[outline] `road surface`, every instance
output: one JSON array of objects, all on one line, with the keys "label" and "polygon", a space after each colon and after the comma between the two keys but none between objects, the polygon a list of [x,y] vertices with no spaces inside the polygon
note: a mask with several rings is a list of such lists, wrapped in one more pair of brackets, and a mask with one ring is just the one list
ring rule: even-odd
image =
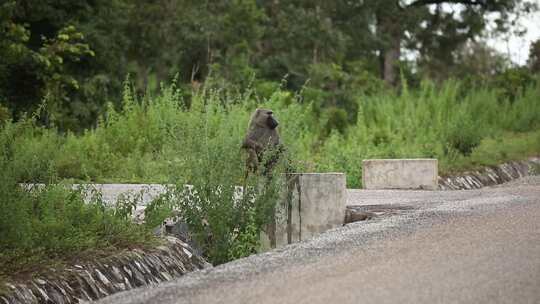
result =
[{"label": "road surface", "polygon": [[164,303],[375,303],[540,303],[540,177],[532,177],[499,187],[466,191],[378,191],[372,192],[350,191],[348,204],[353,205],[356,201],[359,205],[388,204],[409,208],[396,208],[396,212],[329,231],[316,238],[263,254],[256,255],[207,270],[195,272],[171,282],[117,294],[104,299],[100,303]]}]

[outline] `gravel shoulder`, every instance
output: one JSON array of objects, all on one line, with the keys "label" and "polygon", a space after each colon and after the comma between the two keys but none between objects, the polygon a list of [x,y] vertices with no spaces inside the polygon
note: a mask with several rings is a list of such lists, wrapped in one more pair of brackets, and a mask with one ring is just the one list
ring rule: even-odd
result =
[{"label": "gravel shoulder", "polygon": [[529,177],[502,186],[466,191],[404,191],[381,191],[375,196],[356,190],[350,192],[348,205],[391,204],[411,206],[394,215],[350,224],[323,234],[318,237],[266,253],[252,256],[206,270],[194,272],[171,282],[118,294],[104,299],[98,303],[345,303],[540,303],[540,203],[540,177]]}]

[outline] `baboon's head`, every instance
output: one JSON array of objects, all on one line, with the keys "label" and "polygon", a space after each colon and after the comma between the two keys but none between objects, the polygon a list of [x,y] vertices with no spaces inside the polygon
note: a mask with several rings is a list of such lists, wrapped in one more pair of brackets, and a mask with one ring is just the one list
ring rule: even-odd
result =
[{"label": "baboon's head", "polygon": [[275,129],[279,124],[277,120],[273,117],[273,111],[268,109],[259,109],[261,108],[257,109],[255,115],[255,119],[258,125],[267,128],[271,129]]}]

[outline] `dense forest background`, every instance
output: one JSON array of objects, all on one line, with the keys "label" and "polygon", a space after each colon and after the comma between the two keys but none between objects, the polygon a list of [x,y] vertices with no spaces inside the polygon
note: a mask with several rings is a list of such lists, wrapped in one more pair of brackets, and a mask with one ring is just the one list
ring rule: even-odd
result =
[{"label": "dense forest background", "polygon": [[171,0],[138,1],[132,0],[6,0],[0,6],[0,117],[18,119],[41,108],[40,123],[78,132],[95,125],[110,103],[117,107],[121,104],[122,86],[127,76],[140,96],[157,92],[162,82],[170,83],[177,74],[179,84],[184,87],[187,103],[191,92],[203,86],[219,88],[225,92],[238,92],[249,88],[267,98],[277,87],[299,93],[313,104],[313,111],[320,116],[327,116],[327,129],[343,131],[349,123],[354,123],[358,110],[357,95],[378,93],[387,89],[400,89],[400,82],[405,81],[414,88],[426,77],[438,83],[449,78],[460,78],[472,86],[489,83],[497,87],[504,86],[510,94],[531,81],[531,73],[540,69],[540,42],[533,43],[528,67],[517,67],[483,42],[488,34],[512,34],[516,20],[537,8],[534,1],[506,0],[409,1],[377,0],[350,1],[260,0],[205,1]]}]

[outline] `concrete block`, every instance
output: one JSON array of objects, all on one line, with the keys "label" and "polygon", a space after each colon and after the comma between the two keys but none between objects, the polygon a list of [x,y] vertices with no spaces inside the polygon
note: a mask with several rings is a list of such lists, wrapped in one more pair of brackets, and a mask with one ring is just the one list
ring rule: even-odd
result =
[{"label": "concrete block", "polygon": [[270,247],[279,247],[310,238],[328,230],[343,225],[345,215],[346,203],[346,185],[345,174],[341,173],[295,173],[286,175],[286,185],[282,197],[276,206],[275,225],[267,234],[270,238],[269,243]]},{"label": "concrete block", "polygon": [[364,189],[419,189],[436,190],[438,187],[438,163],[437,159],[372,159],[363,161],[362,180]]}]

